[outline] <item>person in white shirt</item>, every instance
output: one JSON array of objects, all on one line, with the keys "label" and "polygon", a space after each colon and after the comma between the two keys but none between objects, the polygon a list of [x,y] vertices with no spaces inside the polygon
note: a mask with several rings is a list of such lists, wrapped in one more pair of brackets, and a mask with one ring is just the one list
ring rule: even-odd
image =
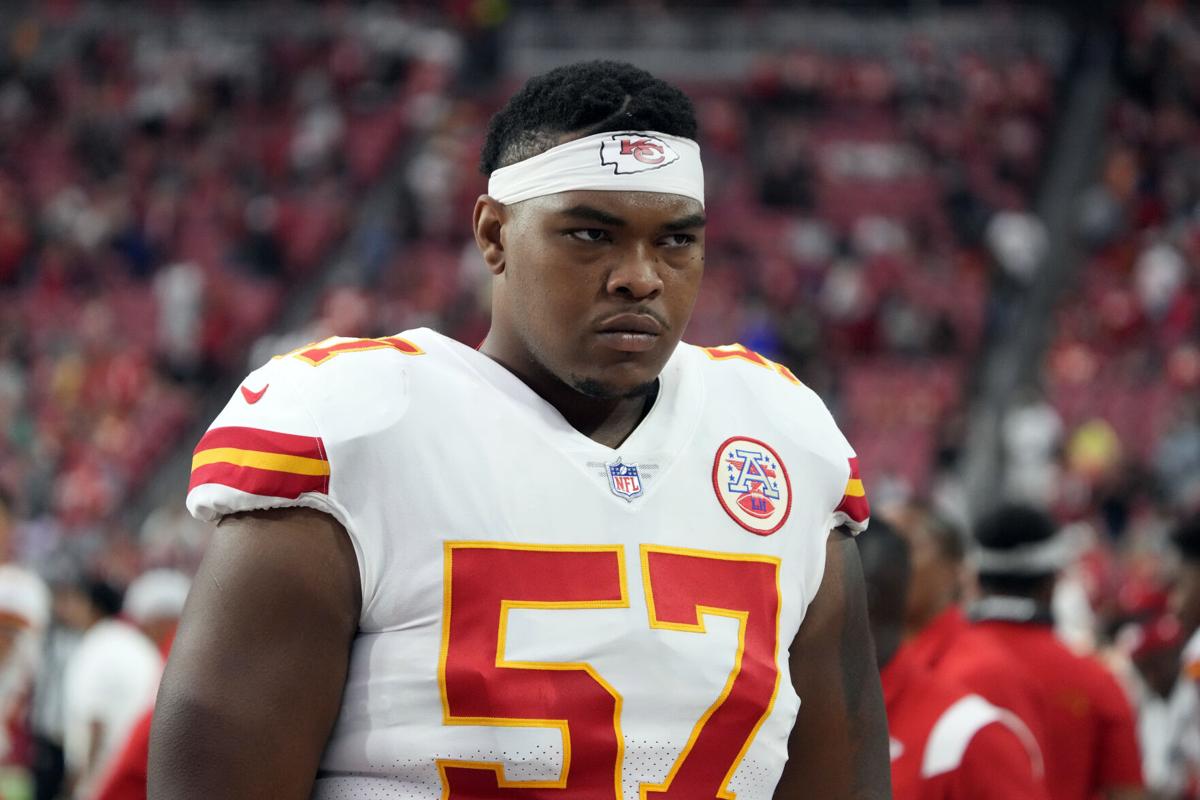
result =
[{"label": "person in white shirt", "polygon": [[65,714],[64,747],[67,772],[77,798],[87,798],[94,783],[129,732],[130,728],[152,703],[157,689],[163,662],[158,650],[137,627],[117,617],[122,597],[113,587],[101,580],[85,579],[84,587],[91,604],[91,618],[83,637],[67,664],[65,674]]},{"label": "person in white shirt", "polygon": [[50,617],[50,593],[43,581],[34,573],[12,564],[0,564],[0,786],[9,787],[0,791],[31,791],[32,754],[23,739],[30,734],[28,727],[28,712],[34,677],[39,667],[43,636]]},{"label": "person in white shirt", "polygon": [[1183,626],[1170,614],[1161,614],[1140,623],[1130,623],[1117,636],[1118,650],[1129,659],[1121,672],[1137,712],[1139,741],[1145,780],[1152,797],[1173,798],[1182,797],[1189,786],[1200,776],[1195,769],[1200,748],[1200,732],[1193,723],[1197,697],[1195,685],[1181,674],[1179,666],[1183,644]]}]

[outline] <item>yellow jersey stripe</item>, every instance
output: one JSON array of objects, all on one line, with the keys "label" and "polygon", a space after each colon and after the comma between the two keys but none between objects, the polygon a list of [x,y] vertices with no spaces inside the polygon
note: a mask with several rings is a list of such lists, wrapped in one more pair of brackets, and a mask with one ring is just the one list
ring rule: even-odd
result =
[{"label": "yellow jersey stripe", "polygon": [[328,460],[306,457],[228,447],[219,447],[199,451],[193,456],[192,470],[213,463],[226,463],[240,467],[248,467],[304,475],[322,476],[331,474]]}]

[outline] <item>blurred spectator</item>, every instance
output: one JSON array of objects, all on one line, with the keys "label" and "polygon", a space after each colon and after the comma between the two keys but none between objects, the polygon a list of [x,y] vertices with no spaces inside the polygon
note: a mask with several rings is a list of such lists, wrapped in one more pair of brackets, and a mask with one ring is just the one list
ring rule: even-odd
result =
[{"label": "blurred spectator", "polygon": [[193,518],[182,504],[169,503],[161,506],[150,513],[139,530],[138,541],[145,564],[161,565],[177,568],[191,575],[198,567],[212,533],[212,527]]},{"label": "blurred spectator", "polygon": [[1050,517],[1028,506],[1006,505],[984,516],[975,526],[976,560],[980,598],[971,608],[972,624],[1009,652],[1011,668],[1025,680],[1041,718],[1035,730],[1044,756],[1047,788],[1055,800],[1088,800],[1106,792],[1109,797],[1141,797],[1142,780],[1135,723],[1128,701],[1112,674],[1095,657],[1074,655],[1055,635],[1051,605],[1057,573],[1076,558],[1075,543],[1057,531]]},{"label": "blurred spectator", "polygon": [[881,673],[889,726],[893,790],[895,800],[1050,800],[1041,781],[1041,758],[1031,732],[1019,719],[956,684],[926,670],[912,650],[900,647],[907,622],[906,595],[911,586],[907,544],[884,522],[873,519],[871,534],[858,540],[866,584],[871,626]]},{"label": "blurred spectator", "polygon": [[199,376],[201,357],[204,278],[202,271],[193,263],[179,262],[163,268],[155,277],[154,286],[155,298],[158,308],[158,350],[173,375],[182,378],[194,378]]},{"label": "blurred spectator", "polygon": [[1182,256],[1174,247],[1164,241],[1149,247],[1139,256],[1135,264],[1134,281],[1143,313],[1152,320],[1161,320],[1171,307],[1179,291],[1184,285],[1188,270],[1187,265]]},{"label": "blurred spectator", "polygon": [[[1182,705],[1182,709],[1177,711],[1184,731],[1179,735],[1182,752],[1170,761],[1176,769],[1182,769],[1197,782],[1188,788],[1200,793],[1200,747],[1193,749],[1188,745],[1200,743],[1200,514],[1195,514],[1179,524],[1171,533],[1171,541],[1179,555],[1170,602],[1171,607],[1180,627],[1179,636],[1184,643],[1179,663],[1179,680],[1189,688],[1181,690],[1182,697],[1173,699]],[[1177,771],[1172,773],[1173,778],[1179,779]]]},{"label": "blurred spectator", "polygon": [[1197,708],[1196,686],[1180,674],[1180,658],[1184,641],[1182,627],[1173,616],[1161,614],[1144,621],[1130,624],[1119,633],[1116,643],[1131,664],[1126,679],[1138,716],[1138,734],[1147,789],[1153,799],[1173,800],[1194,797],[1200,774],[1195,770],[1200,763],[1200,729],[1194,718]]},{"label": "blurred spectator", "polygon": [[133,581],[126,591],[122,608],[122,615],[137,626],[165,657],[170,647],[189,592],[191,579],[179,571],[166,569],[156,569],[145,572]]},{"label": "blurred spectator", "polygon": [[1021,211],[1002,211],[995,214],[989,222],[985,234],[988,245],[995,260],[1009,276],[1020,285],[1029,285],[1034,281],[1046,257],[1048,249],[1048,234],[1044,223],[1032,213]]},{"label": "blurred spectator", "polygon": [[31,797],[35,752],[29,717],[31,696],[34,678],[40,666],[42,641],[50,616],[50,594],[44,583],[33,573],[11,564],[1,564],[0,569],[0,797]]},{"label": "blurred spectator", "polygon": [[1179,409],[1159,443],[1153,457],[1156,476],[1166,491],[1168,501],[1178,508],[1200,508],[1200,402],[1185,402]]},{"label": "blurred spectator", "polygon": [[[152,570],[140,576],[130,586],[125,596],[124,614],[137,623],[158,648],[165,660],[169,652],[190,586],[190,579],[181,573],[171,570]],[[150,728],[153,711],[152,706],[145,709],[119,746],[97,786],[94,796],[95,800],[145,800],[147,793],[147,768]]]},{"label": "blurred spectator", "polygon": [[1055,408],[1040,396],[1029,394],[1004,416],[1002,433],[1004,449],[1005,493],[1008,498],[1046,508],[1054,501],[1059,479],[1058,450],[1061,445],[1063,430],[1062,420]]},{"label": "blurred spectator", "polygon": [[92,577],[83,583],[86,593],[78,613],[78,624],[84,634],[67,665],[64,678],[65,708],[64,746],[67,774],[74,794],[85,798],[97,788],[96,784],[142,714],[153,702],[162,668],[162,657],[151,642],[131,624],[117,618],[121,605],[121,595],[112,585]]},{"label": "blurred spectator", "polygon": [[153,707],[141,716],[131,730],[126,740],[98,785],[94,800],[146,800],[147,796],[149,747],[151,725],[153,717]]},{"label": "blurred spectator", "polygon": [[1200,514],[1194,514],[1175,527],[1170,536],[1172,543],[1179,555],[1170,602],[1172,611],[1182,627],[1181,635],[1188,642],[1187,647],[1190,651],[1200,645]]},{"label": "blurred spectator", "polygon": [[35,682],[31,720],[35,751],[34,769],[37,800],[57,800],[65,782],[65,762],[63,748],[65,716],[65,696],[64,676],[67,664],[81,637],[81,631],[91,612],[91,603],[80,580],[56,580],[51,583],[52,597],[52,615],[42,654],[42,664]]},{"label": "blurred spectator", "polygon": [[969,623],[962,609],[965,580],[965,538],[962,532],[938,513],[920,503],[909,503],[888,517],[909,549],[912,578],[906,599],[904,648],[907,658],[942,682],[972,691],[1013,714],[1029,729],[1040,736],[1041,714],[1031,697],[1029,684],[1014,666],[1014,656]]},{"label": "blurred spectator", "polygon": [[1077,555],[1059,571],[1050,602],[1056,636],[1076,652],[1086,654],[1096,652],[1101,633],[1088,589],[1089,578],[1082,555],[1097,546],[1097,534],[1090,524],[1080,522],[1065,525],[1059,534],[1064,540],[1072,543],[1072,551]]}]

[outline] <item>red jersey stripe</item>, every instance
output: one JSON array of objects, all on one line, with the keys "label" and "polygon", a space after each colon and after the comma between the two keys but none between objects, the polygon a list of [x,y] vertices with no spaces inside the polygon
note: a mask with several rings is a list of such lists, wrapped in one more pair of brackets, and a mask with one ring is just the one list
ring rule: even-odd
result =
[{"label": "red jersey stripe", "polygon": [[870,516],[870,509],[869,504],[865,496],[855,497],[845,496],[835,511],[843,513],[852,520],[859,523],[865,522]]},{"label": "red jersey stripe", "polygon": [[870,506],[859,473],[858,457],[849,457],[850,474],[845,494],[835,511],[843,513],[852,520],[859,523],[865,522],[870,516]]},{"label": "red jersey stripe", "polygon": [[323,442],[319,437],[298,435],[264,430],[250,427],[233,426],[215,428],[206,433],[195,448],[195,453],[210,449],[221,448],[231,448],[326,460]]}]

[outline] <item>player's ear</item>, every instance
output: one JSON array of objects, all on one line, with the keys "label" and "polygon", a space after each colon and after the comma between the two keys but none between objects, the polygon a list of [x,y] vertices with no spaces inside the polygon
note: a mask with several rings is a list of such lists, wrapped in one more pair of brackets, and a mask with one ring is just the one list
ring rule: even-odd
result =
[{"label": "player's ear", "polygon": [[505,255],[502,234],[502,230],[507,217],[504,206],[488,195],[481,195],[476,202],[473,214],[473,230],[476,243],[490,272],[495,276],[503,272],[505,265]]}]

